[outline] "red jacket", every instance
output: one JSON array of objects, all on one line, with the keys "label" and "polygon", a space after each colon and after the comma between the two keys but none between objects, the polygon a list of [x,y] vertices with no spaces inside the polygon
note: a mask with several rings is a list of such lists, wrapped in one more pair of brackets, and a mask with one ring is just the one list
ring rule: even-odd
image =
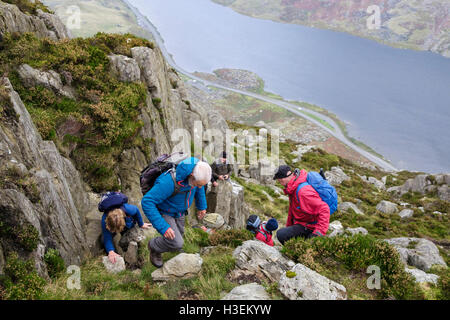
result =
[{"label": "red jacket", "polygon": [[259,232],[257,232],[255,236],[257,240],[259,240],[265,243],[270,246],[274,246],[274,244],[272,238],[272,233],[266,230],[264,227],[266,223],[261,223],[260,227],[259,228]]},{"label": "red jacket", "polygon": [[306,170],[301,170],[298,177],[293,177],[284,190],[284,193],[289,196],[289,211],[286,225],[287,227],[295,224],[300,224],[313,231],[314,234],[321,236],[326,234],[329,226],[330,212],[329,206],[321,199],[318,193],[314,190],[312,186],[307,185],[300,189],[298,193],[298,202],[296,193],[298,187],[301,183],[306,182],[307,174]]}]

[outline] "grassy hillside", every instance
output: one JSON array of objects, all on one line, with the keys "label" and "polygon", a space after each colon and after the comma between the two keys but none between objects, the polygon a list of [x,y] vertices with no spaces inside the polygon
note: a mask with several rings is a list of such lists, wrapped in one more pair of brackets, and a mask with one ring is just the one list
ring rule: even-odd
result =
[{"label": "grassy hillside", "polygon": [[[138,146],[147,154],[148,145],[136,134],[143,124],[136,120],[139,114],[139,109],[145,104],[147,92],[146,87],[143,83],[130,83],[120,82],[109,70],[109,60],[106,56],[113,53],[131,56],[130,48],[137,46],[154,46],[151,42],[129,34],[123,35],[112,35],[100,33],[93,37],[84,39],[80,38],[58,42],[36,38],[33,34],[7,35],[0,41],[0,74],[7,75],[29,111],[43,139],[53,140],[64,155],[73,159],[78,169],[83,175],[84,180],[90,184],[94,191],[113,190],[118,188],[115,169],[117,165],[118,157],[125,147]],[[26,88],[17,74],[17,67],[23,64],[42,70],[53,70],[63,75],[63,82],[76,90],[76,100],[59,95],[42,86]],[[65,126],[79,127],[75,132],[65,133]]]},{"label": "grassy hillside", "polygon": [[70,31],[76,37],[91,37],[100,31],[108,33],[116,33],[123,34],[130,33],[146,39],[153,40],[153,35],[148,31],[140,27],[134,14],[124,2],[120,0],[93,0],[89,1],[79,0],[44,0],[43,3],[54,11],[61,19],[65,24],[70,26],[73,24],[67,24],[75,11],[69,10],[71,6],[78,7],[80,14],[80,28],[71,28]]}]

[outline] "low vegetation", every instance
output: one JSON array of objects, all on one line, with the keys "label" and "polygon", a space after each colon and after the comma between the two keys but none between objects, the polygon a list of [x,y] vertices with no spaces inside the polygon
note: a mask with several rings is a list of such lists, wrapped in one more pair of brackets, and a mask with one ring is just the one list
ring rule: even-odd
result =
[{"label": "low vegetation", "polygon": [[[7,75],[30,113],[35,124],[44,139],[53,140],[63,154],[72,158],[85,181],[97,192],[120,189],[116,170],[118,158],[123,150],[132,146],[145,148],[142,139],[137,134],[143,123],[137,119],[141,109],[145,104],[147,93],[146,87],[142,82],[128,83],[121,82],[110,72],[108,54],[131,55],[130,48],[137,46],[153,47],[153,43],[130,34],[120,35],[111,35],[99,33],[93,37],[85,39],[78,38],[56,42],[48,39],[38,39],[32,34],[6,34],[0,42],[0,74]],[[16,68],[23,64],[27,64],[34,68],[45,71],[52,70],[60,74],[64,84],[74,89],[76,98],[72,99],[58,94],[47,88],[40,86],[28,88],[22,83]]]}]

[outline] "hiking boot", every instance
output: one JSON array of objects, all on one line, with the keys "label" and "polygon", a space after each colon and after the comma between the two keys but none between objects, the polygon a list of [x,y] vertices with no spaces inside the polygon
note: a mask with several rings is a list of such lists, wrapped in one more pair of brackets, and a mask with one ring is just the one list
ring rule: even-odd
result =
[{"label": "hiking boot", "polygon": [[150,255],[150,261],[155,267],[160,268],[163,266],[163,261],[161,253],[158,253],[151,249],[150,242],[149,240],[148,245],[148,247]]}]

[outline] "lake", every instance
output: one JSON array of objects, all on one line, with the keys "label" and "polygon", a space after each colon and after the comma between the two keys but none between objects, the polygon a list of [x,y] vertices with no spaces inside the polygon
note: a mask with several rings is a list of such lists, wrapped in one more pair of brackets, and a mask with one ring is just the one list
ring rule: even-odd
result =
[{"label": "lake", "polygon": [[392,162],[397,168],[431,173],[450,172],[450,59],[428,52],[398,49],[344,33],[258,19],[239,14],[230,9],[206,0],[128,0],[155,25],[164,40],[166,48],[180,67],[190,72],[209,72],[221,68],[233,68],[253,71],[264,79],[266,91],[274,92],[289,100],[303,101],[315,104],[331,111],[348,124],[349,135],[363,142]]}]

